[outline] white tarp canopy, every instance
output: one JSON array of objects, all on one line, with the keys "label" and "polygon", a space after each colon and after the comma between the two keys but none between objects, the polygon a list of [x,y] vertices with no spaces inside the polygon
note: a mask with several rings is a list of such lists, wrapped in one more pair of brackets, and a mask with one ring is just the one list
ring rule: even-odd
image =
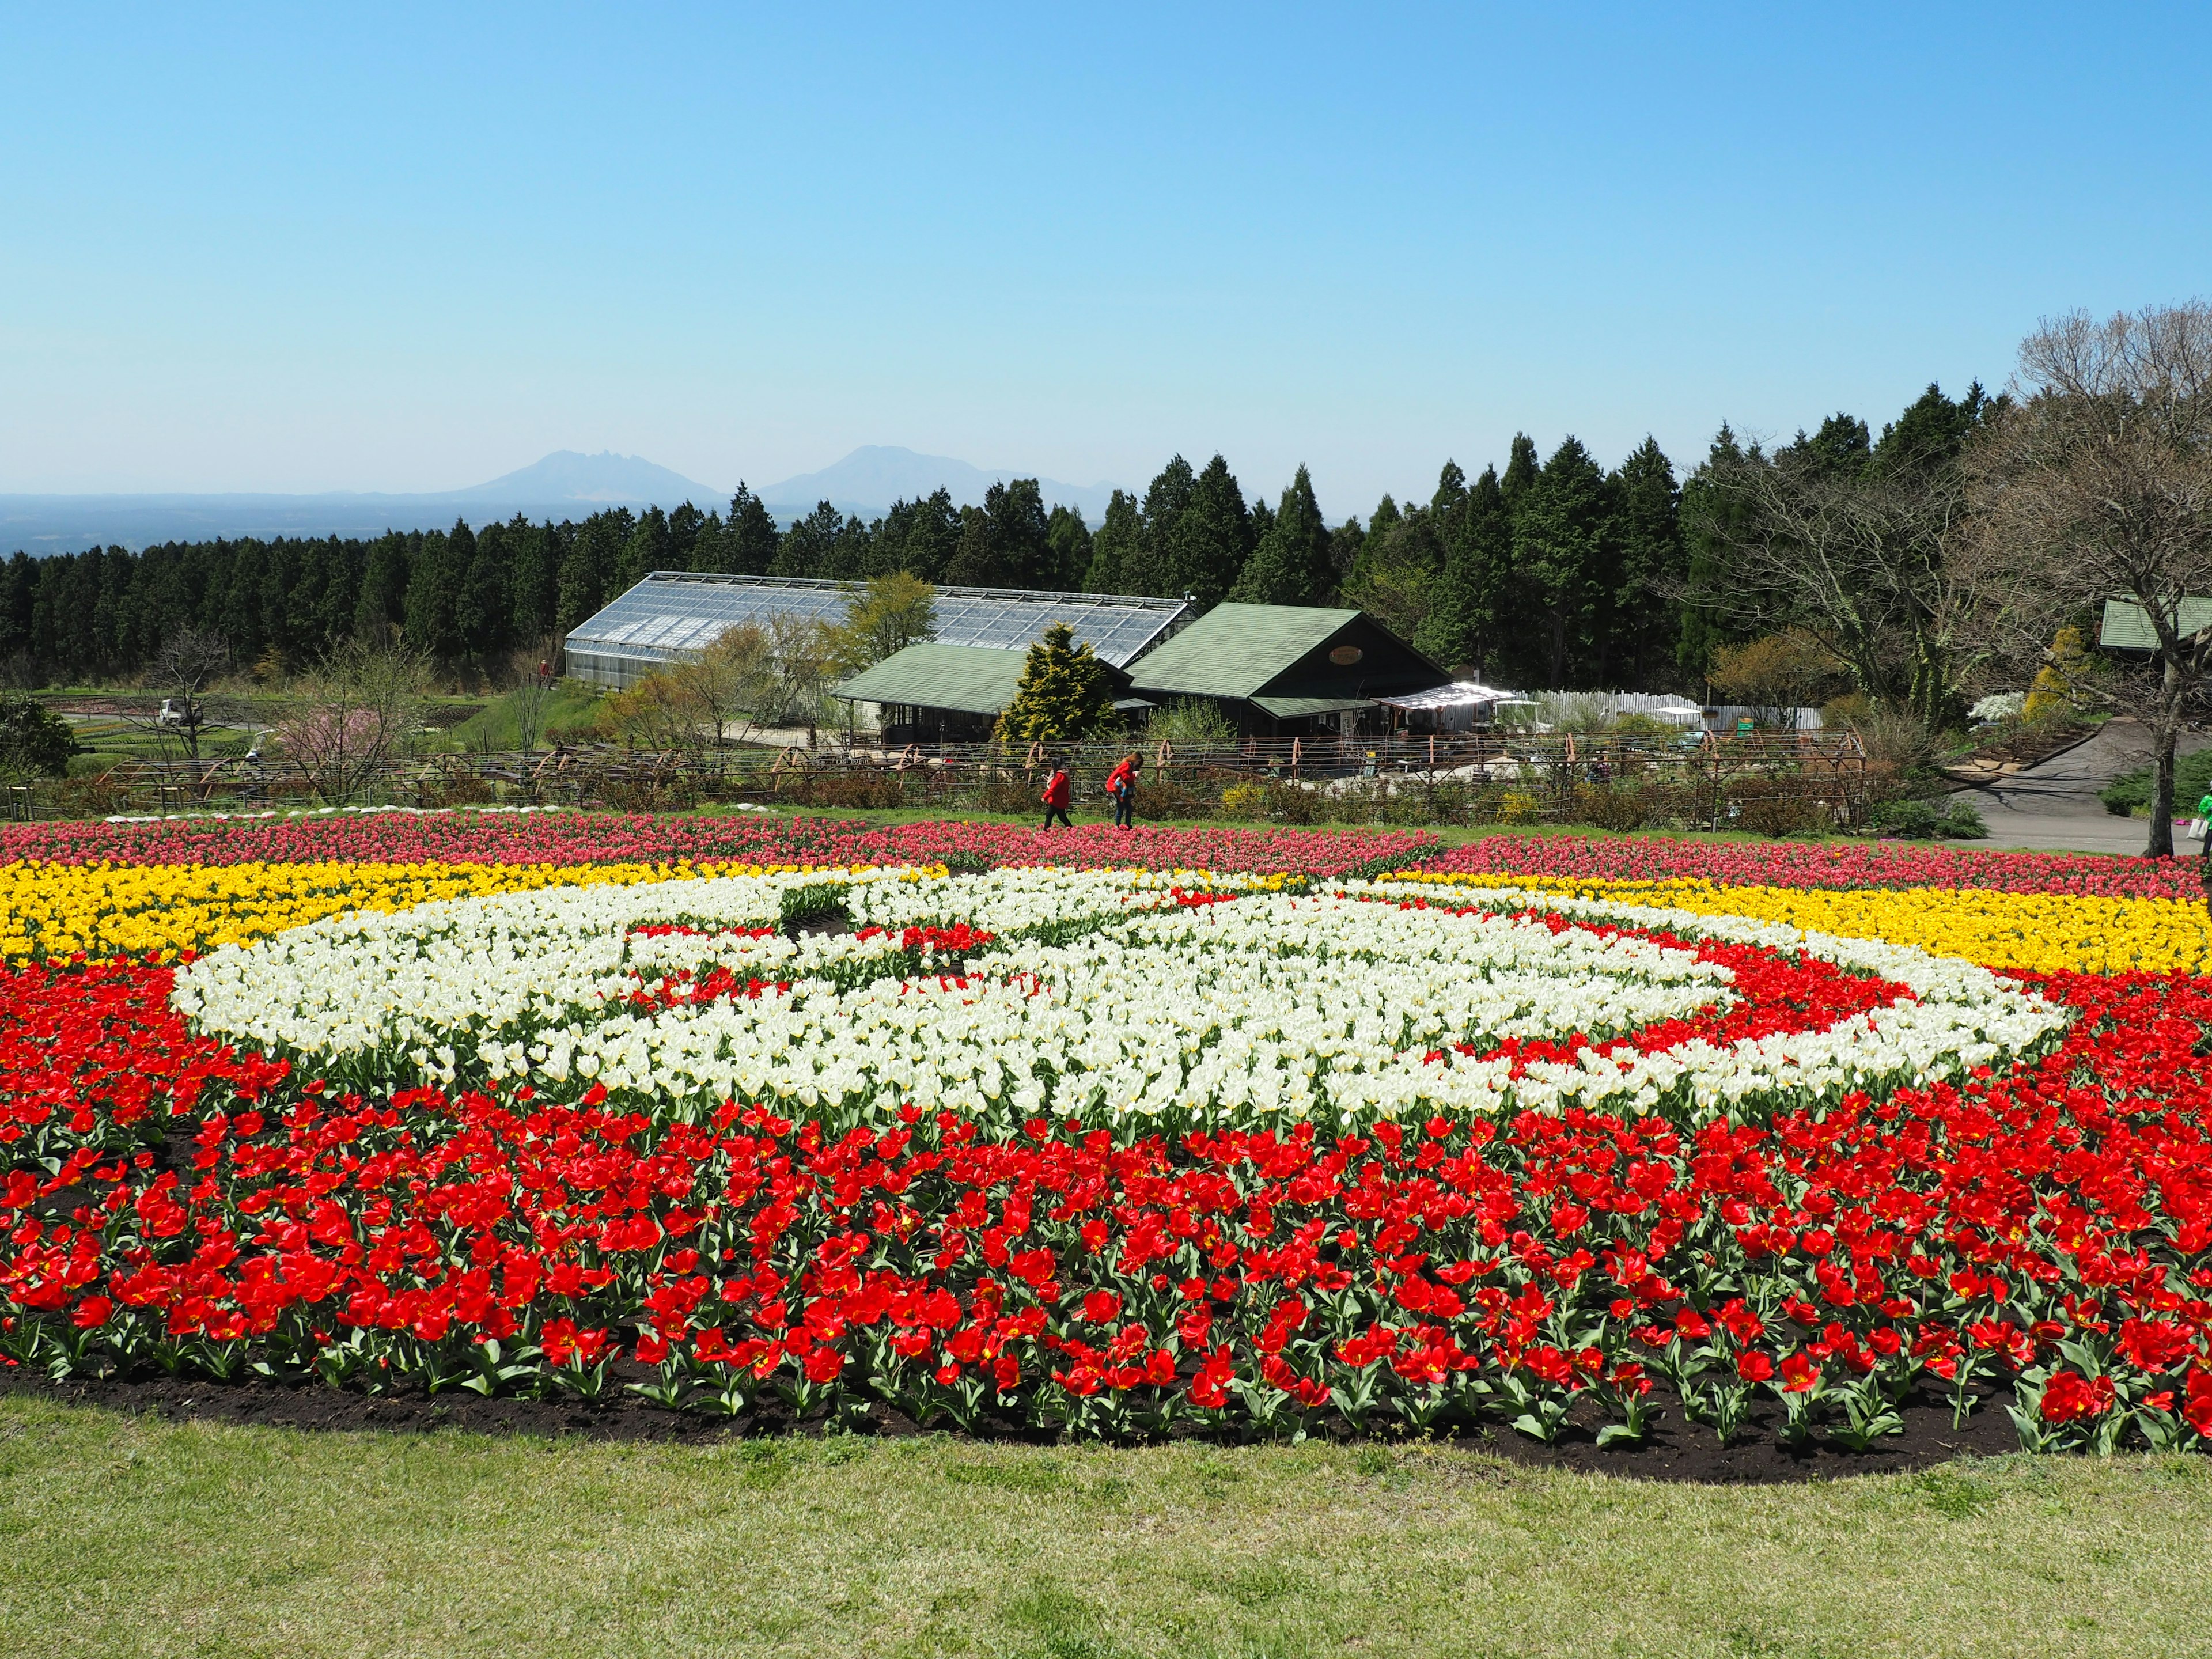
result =
[{"label": "white tarp canopy", "polygon": [[1446,732],[1468,731],[1480,720],[1486,720],[1495,707],[1512,700],[1517,695],[1465,680],[1417,691],[1376,697],[1373,701],[1406,714],[1410,729]]},{"label": "white tarp canopy", "polygon": [[1410,693],[1376,696],[1372,700],[1406,711],[1435,710],[1480,708],[1515,698],[1518,693],[1484,686],[1475,682],[1453,682],[1444,685]]}]

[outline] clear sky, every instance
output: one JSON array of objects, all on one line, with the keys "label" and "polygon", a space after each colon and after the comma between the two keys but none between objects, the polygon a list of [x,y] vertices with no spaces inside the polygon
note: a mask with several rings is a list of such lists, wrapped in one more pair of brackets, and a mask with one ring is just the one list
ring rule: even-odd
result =
[{"label": "clear sky", "polygon": [[480,482],[557,448],[634,452],[715,486],[772,481],[879,442],[1062,478],[1142,485],[1170,453],[1225,454],[1252,494],[1308,461],[1329,513],[1365,512],[1382,489],[1425,495],[1447,455],[1476,471],[1526,428],[1546,451],[1571,431],[1611,464],[1649,432],[1686,469],[1721,422],[1783,436],[1841,407],[1881,422],[1929,381],[2001,383],[2036,318],[2212,294],[2212,9],[2195,6],[1364,6],[857,7],[811,2],[763,8],[0,6],[0,490],[445,489]]}]

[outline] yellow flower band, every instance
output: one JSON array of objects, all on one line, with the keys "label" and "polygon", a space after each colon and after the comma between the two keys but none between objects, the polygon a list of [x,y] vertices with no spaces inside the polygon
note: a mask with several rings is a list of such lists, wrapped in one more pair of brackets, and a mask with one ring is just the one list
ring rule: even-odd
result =
[{"label": "yellow flower band", "polygon": [[2212,921],[2203,905],[2170,899],[2006,892],[1978,889],[1936,888],[1838,890],[1720,884],[1693,878],[1637,881],[1485,873],[1441,874],[1410,872],[1395,878],[1462,887],[1515,888],[1780,923],[1840,937],[1877,939],[1996,968],[2039,972],[2202,972],[2212,960]]}]

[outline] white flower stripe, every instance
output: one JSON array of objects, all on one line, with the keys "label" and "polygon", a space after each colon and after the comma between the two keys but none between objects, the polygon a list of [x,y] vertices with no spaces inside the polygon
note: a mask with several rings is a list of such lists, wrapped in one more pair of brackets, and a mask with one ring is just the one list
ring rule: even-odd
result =
[{"label": "white flower stripe", "polygon": [[[852,1115],[884,1114],[902,1103],[989,1115],[1056,1113],[1246,1123],[1316,1115],[1335,1121],[1566,1107],[1747,1113],[1960,1073],[2037,1048],[2067,1019],[2039,995],[1973,966],[1878,942],[1833,939],[1776,926],[1492,890],[1468,914],[1372,900],[1436,902],[1432,888],[1348,882],[1312,896],[1267,890],[1255,878],[1032,869],[951,879],[910,869],[841,874],[853,922],[888,934],[751,939],[710,932],[642,939],[631,930],[665,921],[711,929],[773,924],[787,888],[823,884],[817,873],[506,895],[319,922],[248,947],[226,947],[179,973],[176,1003],[202,1029],[370,1085],[528,1079],[559,1090],[586,1079],[668,1106],[735,1097]],[[1617,1034],[1730,1001],[1728,969],[1653,939],[1552,927],[1514,911],[1542,909],[1572,918],[1807,953],[1909,986],[1913,996],[1829,1025],[1719,1047],[1708,1042],[1526,1065],[1432,1051],[1462,1042]],[[720,969],[770,988],[654,1009],[631,999],[664,976]],[[998,936],[963,963],[906,956],[898,928],[963,921]],[[1179,883],[1242,891],[1235,902],[1185,908],[1169,892]]]}]

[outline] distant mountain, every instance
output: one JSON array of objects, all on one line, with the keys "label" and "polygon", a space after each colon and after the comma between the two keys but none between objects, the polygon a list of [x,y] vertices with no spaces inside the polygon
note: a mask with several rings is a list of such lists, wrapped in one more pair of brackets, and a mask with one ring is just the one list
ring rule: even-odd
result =
[{"label": "distant mountain", "polygon": [[315,494],[183,493],[84,495],[0,495],[0,557],[19,548],[40,555],[110,544],[141,548],[166,542],[228,538],[374,537],[392,530],[447,528],[460,517],[477,525],[520,514],[532,520],[578,518],[609,506],[674,507],[687,500],[708,510],[726,500],[726,494],[637,457],[562,451],[483,484],[455,490],[416,493],[332,492]]},{"label": "distant mountain", "polygon": [[[824,499],[846,513],[878,514],[896,501],[925,498],[940,487],[947,489],[957,505],[981,505],[991,484],[1035,475],[1007,470],[985,471],[957,459],[924,455],[901,447],[867,446],[858,448],[831,466],[760,489],[757,493],[780,519],[806,513]],[[1038,480],[1046,506],[1066,505],[1094,521],[1102,519],[1115,487],[1108,483],[1079,487],[1049,479]]]},{"label": "distant mountain", "polygon": [[[0,495],[0,557],[19,548],[40,555],[106,545],[141,548],[166,542],[228,538],[374,537],[390,530],[447,528],[460,517],[476,525],[521,514],[531,520],[580,518],[607,506],[673,507],[688,500],[703,510],[725,506],[731,492],[700,483],[639,457],[561,451],[487,483],[459,489],[420,493],[332,492],[314,494],[170,493],[85,495]],[[942,486],[959,505],[981,505],[990,485],[1030,474],[985,471],[957,459],[922,455],[902,447],[865,447],[821,471],[789,478],[757,492],[784,524],[829,499],[842,511],[875,517],[897,500],[925,497]],[[1066,504],[1095,524],[1103,518],[1112,485],[1075,486],[1045,478],[1040,482],[1046,505]]]},{"label": "distant mountain", "polygon": [[453,500],[547,502],[572,501],[616,504],[655,504],[672,508],[687,499],[703,508],[714,506],[729,493],[694,481],[639,457],[558,451],[532,465],[479,485],[445,494]]}]

